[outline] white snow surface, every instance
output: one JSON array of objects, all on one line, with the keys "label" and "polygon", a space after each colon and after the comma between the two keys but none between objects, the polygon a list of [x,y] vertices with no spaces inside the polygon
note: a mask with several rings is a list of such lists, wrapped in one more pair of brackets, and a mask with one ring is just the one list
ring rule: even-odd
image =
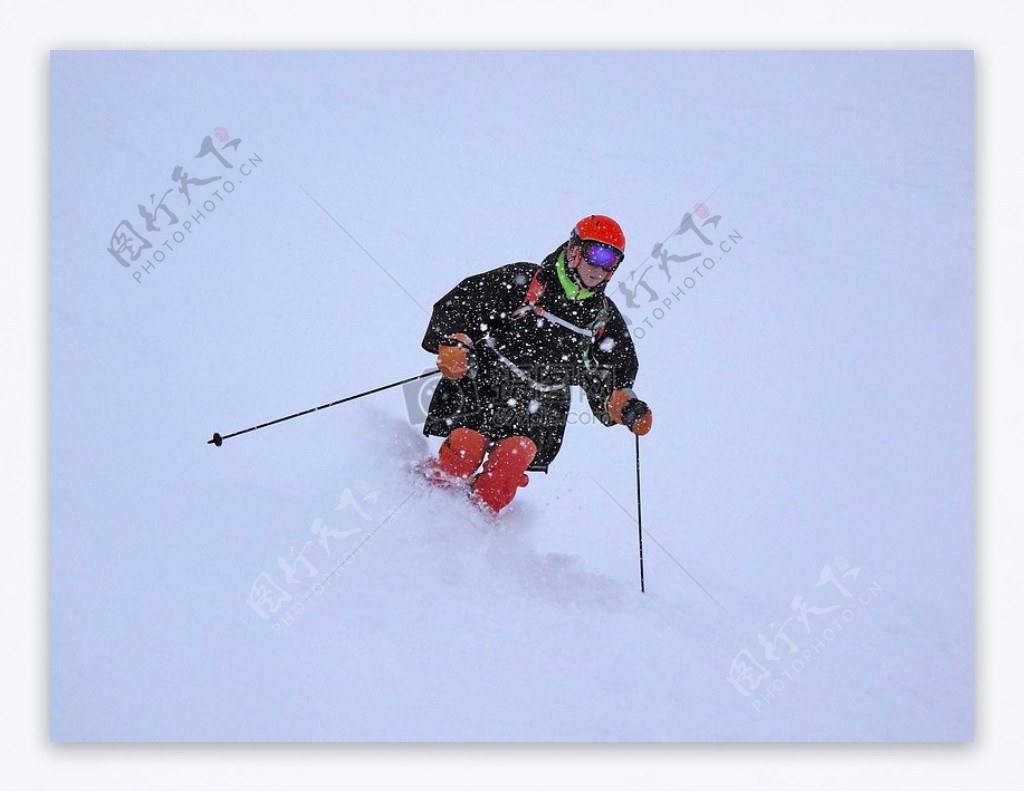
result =
[{"label": "white snow surface", "polygon": [[[50,547],[51,735],[57,741],[255,740],[424,741],[542,741],[971,740],[973,735],[973,65],[970,53],[59,53],[52,55]],[[646,593],[640,593],[633,436],[595,424],[579,393],[560,457],[497,520],[484,516],[458,492],[428,487],[413,469],[438,448],[410,420],[402,387],[211,445],[206,440],[422,372],[434,362],[419,346],[432,302],[465,276],[517,260],[540,261],[586,213],[612,214],[628,235],[624,280],[660,241],[674,255],[706,250],[696,236],[671,233],[701,201],[713,215],[714,268],[694,275],[701,258],[650,272],[658,303],[640,290],[632,316],[641,324],[637,394],[653,407],[654,430],[641,441]],[[171,253],[138,281],[105,250],[120,219],[145,229],[136,207],[170,188],[176,164],[197,177],[228,173],[198,146],[219,125],[242,143],[221,152],[236,165],[257,154],[259,161]],[[212,196],[212,183],[167,196],[182,222]],[[277,599],[258,603],[260,581]]]}]

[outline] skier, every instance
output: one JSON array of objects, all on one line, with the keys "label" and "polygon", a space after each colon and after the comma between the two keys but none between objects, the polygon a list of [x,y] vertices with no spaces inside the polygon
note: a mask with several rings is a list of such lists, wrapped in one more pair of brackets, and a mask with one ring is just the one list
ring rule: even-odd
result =
[{"label": "skier", "polygon": [[472,481],[473,499],[496,514],[511,502],[520,486],[528,484],[527,470],[545,472],[560,449],[570,407],[570,385],[582,386],[594,416],[605,426],[621,424],[642,436],[652,427],[652,412],[631,390],[639,367],[634,346],[619,310],[605,292],[606,285],[624,258],[625,237],[618,223],[605,215],[590,215],[577,223],[568,239],[538,265],[527,262],[514,263],[466,278],[436,303],[421,346],[435,355],[442,377],[432,398],[424,426],[424,435],[446,437],[436,458],[428,462],[427,473],[436,482]]}]

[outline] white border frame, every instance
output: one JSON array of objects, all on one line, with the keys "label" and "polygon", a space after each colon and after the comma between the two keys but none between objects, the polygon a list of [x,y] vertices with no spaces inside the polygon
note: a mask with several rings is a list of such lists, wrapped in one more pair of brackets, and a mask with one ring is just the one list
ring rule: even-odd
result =
[{"label": "white border frame", "polygon": [[[476,2],[224,2],[184,0],[166,7],[111,0],[85,3],[39,1],[6,7],[1,53],[5,108],[2,130],[8,175],[0,198],[4,211],[2,338],[0,406],[4,422],[2,503],[10,505],[5,539],[4,588],[9,597],[1,663],[0,785],[27,788],[143,789],[147,788],[422,788],[454,790],[480,788],[651,789],[678,788],[1002,788],[1024,782],[1020,736],[1024,651],[1017,609],[1024,523],[1020,462],[1024,441],[1021,345],[1024,257],[1019,230],[1022,142],[1020,75],[1024,74],[1022,3],[993,0],[965,2],[742,2],[738,0],[674,3],[646,0],[629,3],[521,0],[509,6]],[[976,52],[977,580],[976,743],[960,745],[496,745],[53,745],[48,742],[48,502],[48,50],[133,48],[186,49],[597,49],[972,49]]]}]

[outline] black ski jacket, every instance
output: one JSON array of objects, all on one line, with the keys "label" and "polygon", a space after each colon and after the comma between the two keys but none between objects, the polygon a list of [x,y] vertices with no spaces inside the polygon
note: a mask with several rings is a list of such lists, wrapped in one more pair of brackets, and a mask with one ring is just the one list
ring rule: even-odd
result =
[{"label": "black ski jacket", "polygon": [[556,267],[566,248],[565,243],[538,265],[527,262],[514,263],[466,278],[436,303],[421,346],[434,354],[445,337],[462,332],[472,338],[475,368],[460,381],[441,379],[434,392],[425,421],[424,434],[446,437],[459,426],[473,429],[493,440],[520,435],[530,436],[539,449],[530,470],[545,471],[560,449],[571,406],[571,386],[582,386],[594,416],[605,426],[614,425],[605,405],[613,389],[632,387],[639,368],[635,348],[619,310],[600,288],[584,299],[571,300],[561,285]]}]

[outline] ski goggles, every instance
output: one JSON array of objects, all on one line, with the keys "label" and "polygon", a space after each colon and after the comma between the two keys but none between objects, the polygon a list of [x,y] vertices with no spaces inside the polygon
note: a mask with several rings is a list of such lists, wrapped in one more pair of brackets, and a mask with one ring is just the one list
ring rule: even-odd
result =
[{"label": "ski goggles", "polygon": [[591,240],[581,240],[575,236],[574,241],[581,246],[584,259],[591,265],[606,270],[613,270],[620,264],[624,257],[623,252],[612,246]]}]

